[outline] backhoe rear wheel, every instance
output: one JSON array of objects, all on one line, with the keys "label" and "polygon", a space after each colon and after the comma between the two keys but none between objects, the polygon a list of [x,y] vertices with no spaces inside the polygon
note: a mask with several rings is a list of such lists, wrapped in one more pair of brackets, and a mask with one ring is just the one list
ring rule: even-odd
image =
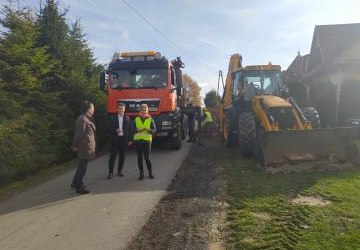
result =
[{"label": "backhoe rear wheel", "polygon": [[245,157],[250,157],[254,155],[255,145],[256,147],[256,127],[254,114],[251,112],[243,112],[245,113],[240,113],[238,119],[238,136],[239,146],[242,153]]}]

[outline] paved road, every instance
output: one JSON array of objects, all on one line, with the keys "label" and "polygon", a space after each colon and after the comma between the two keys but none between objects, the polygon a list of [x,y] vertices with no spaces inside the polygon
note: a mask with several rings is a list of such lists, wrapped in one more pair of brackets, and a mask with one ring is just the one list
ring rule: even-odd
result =
[{"label": "paved road", "polygon": [[167,188],[190,149],[190,145],[185,143],[181,151],[173,151],[165,149],[153,149],[152,157],[155,179],[153,180],[147,178],[142,181],[137,180],[138,172],[136,161],[136,153],[132,151],[128,152],[125,164],[124,177],[115,177],[110,181],[106,179],[108,156],[104,156],[89,163],[89,167],[85,181],[91,191],[89,195],[78,196],[69,187],[74,171],[69,172],[57,178],[16,196],[0,205],[0,248],[8,250],[17,249],[32,249],[36,250],[49,249],[56,250],[85,249],[89,250],[94,249],[124,249],[146,222],[157,203],[165,193]]}]

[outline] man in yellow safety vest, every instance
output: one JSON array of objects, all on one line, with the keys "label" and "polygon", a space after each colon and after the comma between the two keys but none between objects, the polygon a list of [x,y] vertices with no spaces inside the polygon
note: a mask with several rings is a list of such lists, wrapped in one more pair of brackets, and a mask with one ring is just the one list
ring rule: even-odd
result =
[{"label": "man in yellow safety vest", "polygon": [[209,112],[207,108],[204,108],[204,115],[203,122],[202,120],[201,126],[203,129],[204,133],[208,134],[210,132],[212,124],[213,124],[213,121],[211,113]]}]

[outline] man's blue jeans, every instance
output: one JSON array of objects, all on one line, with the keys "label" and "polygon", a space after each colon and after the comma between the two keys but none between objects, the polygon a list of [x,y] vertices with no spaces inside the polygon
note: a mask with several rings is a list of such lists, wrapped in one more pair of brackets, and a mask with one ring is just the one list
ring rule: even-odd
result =
[{"label": "man's blue jeans", "polygon": [[88,161],[88,159],[80,159],[79,162],[79,164],[76,171],[72,184],[73,187],[74,185],[76,189],[79,189],[83,187],[84,186],[83,181],[83,179],[86,173]]}]

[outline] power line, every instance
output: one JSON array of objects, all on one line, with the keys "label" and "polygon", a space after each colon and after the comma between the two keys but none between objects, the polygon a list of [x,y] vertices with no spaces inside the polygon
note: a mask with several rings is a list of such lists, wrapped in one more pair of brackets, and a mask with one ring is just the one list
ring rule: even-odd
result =
[{"label": "power line", "polygon": [[158,33],[165,39],[170,43],[177,48],[177,49],[182,50],[177,44],[170,39],[154,25],[140,13],[131,5],[125,0],[122,0],[132,11],[142,19],[153,29]]},{"label": "power line", "polygon": [[[154,30],[159,34],[166,40],[179,50],[183,52],[185,51],[181,48],[173,41],[156,27],[152,22],[147,19],[140,13],[131,5],[125,0],[122,0],[132,11],[144,21]],[[204,63],[204,61],[197,58],[196,58],[193,54],[192,59],[196,61],[201,65],[203,65],[207,68],[215,72],[218,70],[213,69],[213,67]]]}]

